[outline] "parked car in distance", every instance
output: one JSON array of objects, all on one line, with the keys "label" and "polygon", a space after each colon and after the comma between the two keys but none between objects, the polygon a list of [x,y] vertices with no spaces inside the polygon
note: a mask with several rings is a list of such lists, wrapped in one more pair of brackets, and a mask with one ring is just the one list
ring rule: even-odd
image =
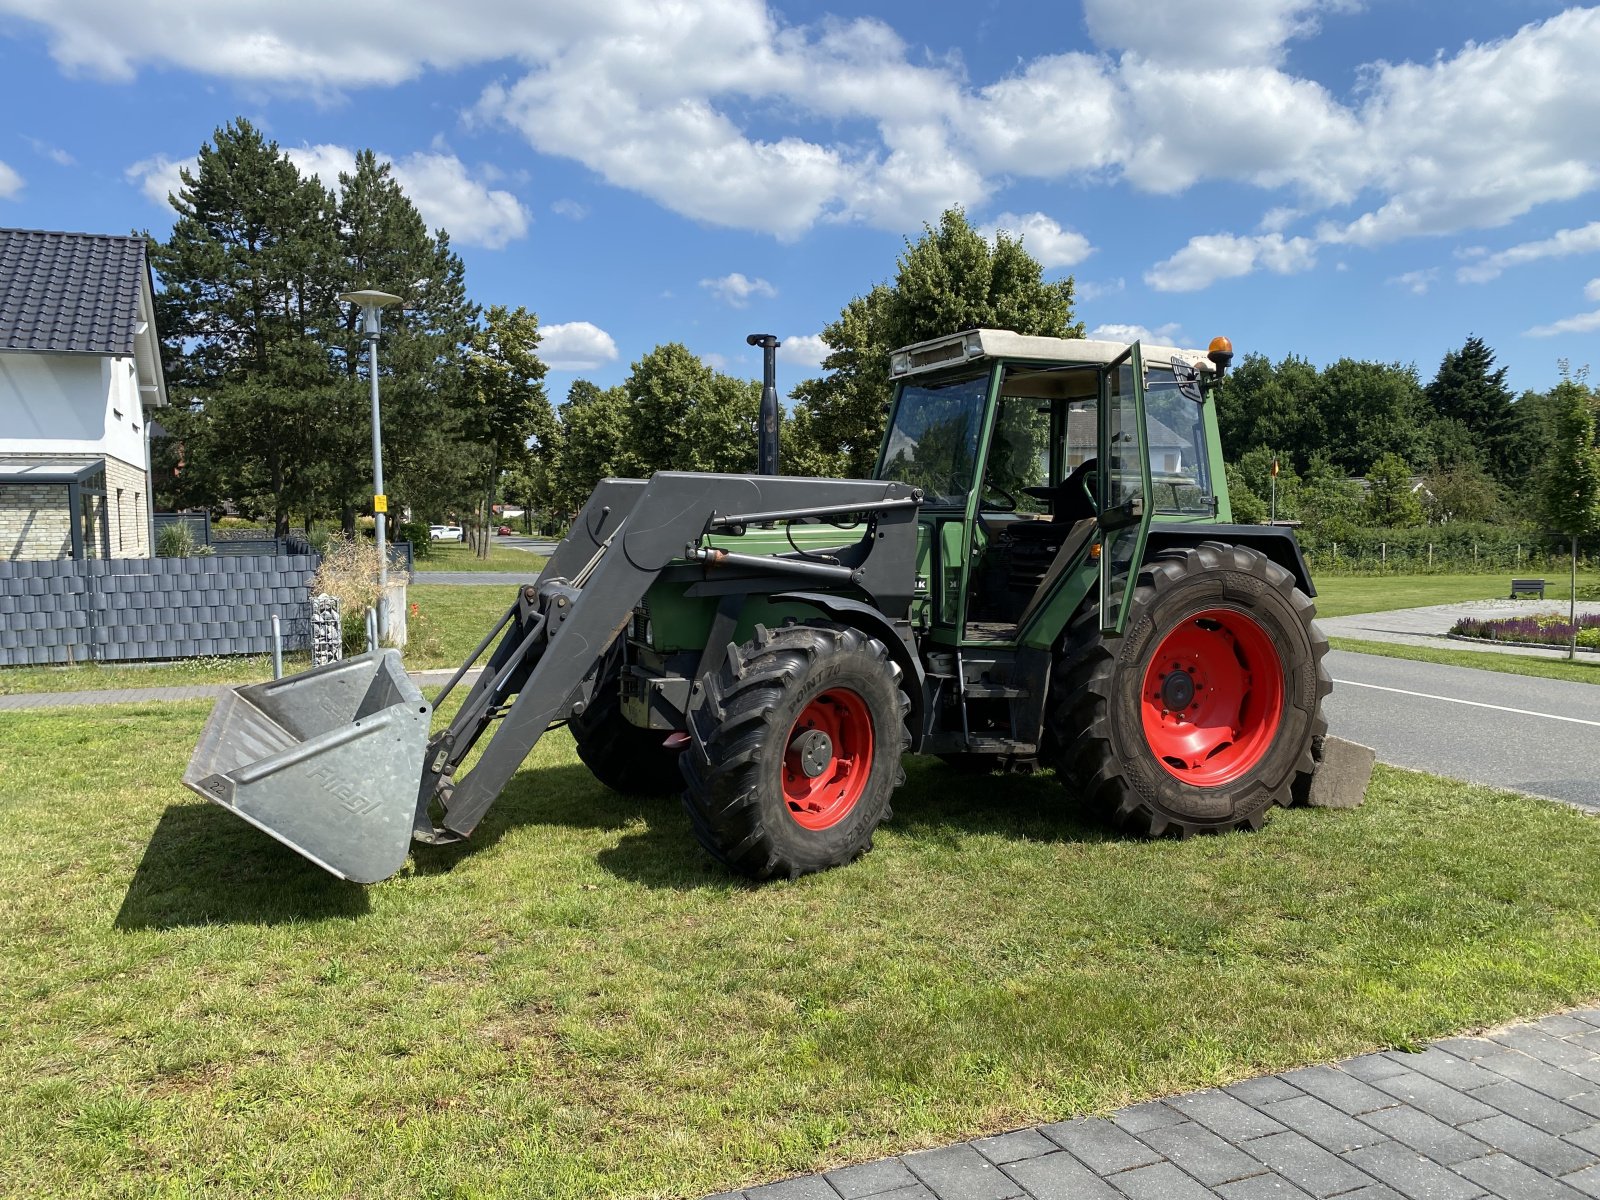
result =
[{"label": "parked car in distance", "polygon": [[512,528],[507,525],[500,525],[497,530],[497,536],[511,536],[513,532]]},{"label": "parked car in distance", "polygon": [[432,541],[452,541],[459,542],[465,540],[462,528],[456,525],[431,525],[429,536]]}]

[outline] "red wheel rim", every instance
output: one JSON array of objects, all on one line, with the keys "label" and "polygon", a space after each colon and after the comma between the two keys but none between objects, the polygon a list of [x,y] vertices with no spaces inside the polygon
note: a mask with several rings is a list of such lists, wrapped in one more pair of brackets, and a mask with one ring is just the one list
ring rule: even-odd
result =
[{"label": "red wheel rim", "polygon": [[790,815],[803,829],[824,830],[838,823],[850,813],[865,790],[872,768],[874,741],[870,711],[863,697],[848,688],[834,688],[819,694],[808,703],[788,732],[783,765],[783,793]]},{"label": "red wheel rim", "polygon": [[1217,787],[1233,782],[1255,767],[1273,744],[1283,716],[1284,688],[1282,660],[1269,635],[1253,617],[1233,609],[1211,609],[1192,615],[1167,634],[1158,645],[1143,678],[1140,705],[1144,734],[1159,763],[1176,779],[1197,787]]}]

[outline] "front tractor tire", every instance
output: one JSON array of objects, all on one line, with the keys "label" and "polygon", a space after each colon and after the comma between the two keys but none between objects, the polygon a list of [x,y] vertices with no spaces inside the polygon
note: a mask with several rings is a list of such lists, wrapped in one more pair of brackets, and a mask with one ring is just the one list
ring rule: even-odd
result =
[{"label": "front tractor tire", "polygon": [[678,767],[679,751],[665,747],[668,732],[639,727],[628,721],[622,713],[618,675],[613,671],[606,675],[588,707],[569,722],[578,755],[598,781],[612,791],[627,795],[652,796],[671,795],[681,790],[682,782]]},{"label": "front tractor tire", "polygon": [[720,670],[703,678],[687,721],[690,742],[680,761],[686,787],[683,798],[695,836],[716,861],[751,879],[790,878],[848,863],[870,849],[876,827],[890,816],[891,793],[904,780],[901,758],[909,742],[906,724],[909,702],[883,644],[852,627],[819,623],[787,625],[772,631],[758,625],[753,640],[733,650]]},{"label": "front tractor tire", "polygon": [[1163,552],[1140,569],[1123,638],[1104,638],[1099,631],[1100,612],[1091,605],[1075,623],[1053,673],[1047,750],[1067,785],[1129,826],[1152,835],[1259,828],[1272,805],[1291,805],[1297,783],[1314,771],[1313,749],[1327,731],[1320,707],[1332,684],[1322,663],[1328,643],[1314,623],[1314,605],[1285,570],[1251,548],[1209,542],[1194,548]]}]

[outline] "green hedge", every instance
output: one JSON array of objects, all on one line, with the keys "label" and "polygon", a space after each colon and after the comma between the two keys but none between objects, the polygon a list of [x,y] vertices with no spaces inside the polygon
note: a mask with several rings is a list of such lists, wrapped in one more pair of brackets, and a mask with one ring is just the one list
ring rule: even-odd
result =
[{"label": "green hedge", "polygon": [[[1528,527],[1454,522],[1449,524],[1409,528],[1360,528],[1344,522],[1328,522],[1318,529],[1298,530],[1299,542],[1311,568],[1320,573],[1378,574],[1455,573],[1499,571],[1567,571],[1570,560],[1569,541]],[[1579,539],[1579,570],[1600,558],[1600,538]]]}]

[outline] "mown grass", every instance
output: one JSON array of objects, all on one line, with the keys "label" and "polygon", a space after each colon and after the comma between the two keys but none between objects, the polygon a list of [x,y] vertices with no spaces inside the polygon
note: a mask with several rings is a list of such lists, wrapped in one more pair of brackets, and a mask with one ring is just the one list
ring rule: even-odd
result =
[{"label": "mown grass", "polygon": [[1380,768],[1362,810],[1279,812],[1261,834],[1150,842],[1121,837],[1077,816],[1051,777],[981,779],[917,761],[873,853],[852,867],[759,888],[729,878],[695,847],[676,803],[614,796],[591,781],[560,731],[543,741],[467,848],[422,849],[402,876],[367,889],[338,882],[177,784],[207,704],[7,714],[0,744],[0,1014],[1,1195],[686,1197],[1383,1046],[1399,1046],[1600,996],[1600,823],[1557,805]]},{"label": "mown grass", "polygon": [[1600,684],[1600,664],[1591,657],[1573,660],[1470,649],[1448,649],[1349,638],[1335,637],[1328,640],[1333,649],[1418,661],[1465,667],[1502,673],[1586,683]]},{"label": "mown grass", "polygon": [[413,563],[417,574],[446,571],[502,573],[525,575],[531,580],[545,563],[545,556],[517,549],[491,541],[489,557],[481,560],[468,544],[453,542],[432,542],[428,557],[417,557]]},{"label": "mown grass", "polygon": [[[72,667],[29,667],[0,669],[0,695],[257,682],[271,677],[271,656],[237,656],[222,658],[203,658],[168,664],[146,665],[85,664]],[[417,607],[410,626],[412,641],[403,654],[409,670],[424,670],[458,666],[515,597],[516,582],[504,580],[492,583],[455,586],[417,584],[408,588],[408,601]],[[285,654],[285,672],[289,673],[309,667],[308,653]]]},{"label": "mown grass", "polygon": [[[1492,574],[1349,576],[1313,576],[1318,593],[1316,603],[1319,617],[1329,617],[1486,599],[1505,599],[1509,596],[1510,572]],[[1546,600],[1552,602],[1569,600],[1571,588],[1565,573],[1558,577],[1547,576]],[[1600,581],[1600,575],[1579,572],[1578,583],[1580,588]]]}]

